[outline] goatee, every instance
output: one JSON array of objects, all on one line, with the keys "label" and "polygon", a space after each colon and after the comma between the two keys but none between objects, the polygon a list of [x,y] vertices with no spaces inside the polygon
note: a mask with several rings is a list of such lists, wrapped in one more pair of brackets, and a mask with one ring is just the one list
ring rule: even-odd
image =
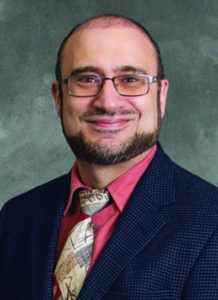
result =
[{"label": "goatee", "polygon": [[135,136],[130,138],[124,143],[114,148],[112,143],[111,146],[100,145],[91,141],[87,140],[83,133],[81,132],[76,136],[67,136],[63,126],[63,131],[66,139],[71,149],[75,155],[79,160],[98,165],[112,165],[124,162],[130,160],[130,159],[139,155],[151,148],[157,141],[160,129],[160,121],[155,131],[151,133],[138,133],[134,135]]}]

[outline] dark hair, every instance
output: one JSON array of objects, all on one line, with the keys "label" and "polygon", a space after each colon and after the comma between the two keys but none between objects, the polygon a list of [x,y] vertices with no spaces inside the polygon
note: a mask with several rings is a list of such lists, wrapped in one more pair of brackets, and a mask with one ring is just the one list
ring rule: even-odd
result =
[{"label": "dark hair", "polygon": [[134,20],[128,17],[114,14],[103,14],[105,15],[101,15],[89,18],[73,27],[63,40],[58,50],[57,55],[57,59],[55,68],[55,72],[56,80],[60,81],[61,78],[62,80],[61,73],[61,58],[63,49],[69,37],[77,30],[84,28],[90,24],[94,21],[100,19],[106,19],[110,20],[110,24],[109,27],[114,25],[118,20],[122,23],[126,23],[127,25],[131,25],[137,28],[147,36],[154,47],[157,55],[157,60],[158,66],[157,75],[159,79],[163,79],[165,76],[164,71],[164,67],[162,61],[160,50],[160,49],[157,43],[146,28],[142,25]]}]

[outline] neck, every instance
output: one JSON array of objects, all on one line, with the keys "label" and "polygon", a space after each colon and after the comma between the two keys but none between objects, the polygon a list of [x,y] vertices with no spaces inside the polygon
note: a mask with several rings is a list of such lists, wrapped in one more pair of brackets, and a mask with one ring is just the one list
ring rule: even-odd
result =
[{"label": "neck", "polygon": [[94,189],[102,189],[106,188],[109,184],[124,173],[142,160],[147,156],[150,151],[150,148],[149,150],[137,156],[126,162],[121,163],[112,165],[97,165],[88,163],[84,161],[77,160],[76,162],[80,178],[83,183],[84,184]]}]

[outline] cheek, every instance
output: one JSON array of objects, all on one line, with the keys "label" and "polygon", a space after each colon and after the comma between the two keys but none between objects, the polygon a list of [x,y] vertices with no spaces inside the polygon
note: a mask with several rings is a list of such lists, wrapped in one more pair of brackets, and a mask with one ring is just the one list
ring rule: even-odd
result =
[{"label": "cheek", "polygon": [[76,120],[81,114],[81,103],[78,101],[73,101],[74,99],[65,98],[63,102],[63,117],[68,120],[69,118],[72,121]]},{"label": "cheek", "polygon": [[67,134],[71,134],[75,132],[78,128],[79,130],[79,111],[76,110],[76,108],[74,108],[74,106],[67,103],[66,102],[63,106],[62,115],[62,120],[65,130]]},{"label": "cheek", "polygon": [[138,107],[138,112],[139,110],[140,116],[139,125],[140,129],[148,131],[152,131],[156,128],[158,121],[158,117],[157,100],[155,99],[150,100],[150,101],[146,99],[143,103],[144,104],[139,106],[141,107]]},{"label": "cheek", "polygon": [[82,100],[77,98],[71,99],[67,98],[65,99],[64,100],[63,107],[63,111],[62,118],[65,129],[69,134],[76,133],[81,131],[83,125],[81,121],[80,122],[80,118],[88,109],[88,104],[90,104],[86,101],[80,101]]}]

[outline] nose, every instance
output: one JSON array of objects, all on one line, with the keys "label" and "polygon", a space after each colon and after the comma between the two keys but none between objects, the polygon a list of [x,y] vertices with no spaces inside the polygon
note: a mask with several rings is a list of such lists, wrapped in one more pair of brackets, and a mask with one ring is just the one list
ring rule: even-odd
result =
[{"label": "nose", "polygon": [[122,107],[122,103],[123,97],[119,95],[119,94],[116,90],[112,81],[108,78],[109,79],[105,80],[102,88],[99,94],[96,96],[95,97],[93,101],[93,106],[97,109],[99,109],[108,112],[114,111],[114,109],[120,108]]}]

